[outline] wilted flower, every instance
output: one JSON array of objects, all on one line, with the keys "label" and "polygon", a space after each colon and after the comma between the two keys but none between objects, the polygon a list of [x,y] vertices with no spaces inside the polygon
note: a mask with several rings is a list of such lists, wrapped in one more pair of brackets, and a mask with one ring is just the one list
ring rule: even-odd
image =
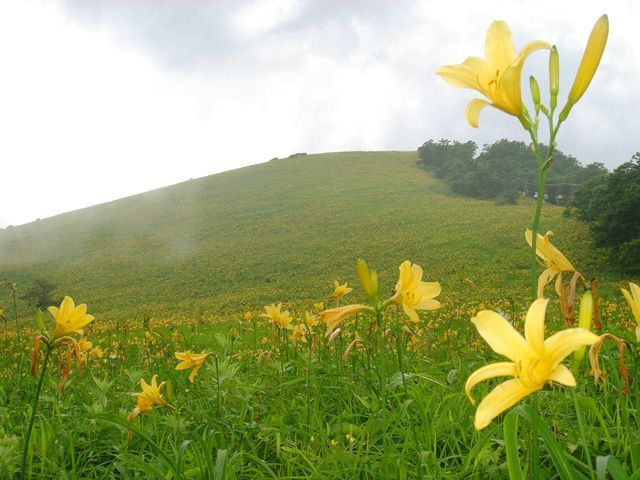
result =
[{"label": "wilted flower", "polygon": [[[556,291],[561,298],[565,296],[562,290],[562,273],[575,273],[576,270],[566,257],[550,242],[550,238],[553,232],[549,230],[544,237],[537,233],[536,249],[536,253],[538,257],[547,267],[539,277],[538,281],[537,298],[543,298],[544,294],[544,287],[558,274],[555,285]],[[528,244],[532,246],[532,231],[528,228],[525,233],[525,237]]]},{"label": "wilted flower", "polygon": [[324,310],[318,314],[319,320],[327,324],[327,330],[324,336],[329,336],[344,319],[361,312],[365,311],[374,312],[375,310],[369,306],[358,304],[354,304],[336,308]]}]

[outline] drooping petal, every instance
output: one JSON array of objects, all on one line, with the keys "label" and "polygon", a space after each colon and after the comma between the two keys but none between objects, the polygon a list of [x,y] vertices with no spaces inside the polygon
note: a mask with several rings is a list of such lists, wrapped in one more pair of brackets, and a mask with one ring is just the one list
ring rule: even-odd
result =
[{"label": "drooping petal", "polygon": [[490,424],[493,419],[501,413],[512,406],[520,400],[535,391],[535,389],[525,387],[518,379],[512,379],[504,382],[493,389],[480,403],[476,411],[474,425],[477,430],[481,430]]},{"label": "drooping petal", "polygon": [[491,104],[485,100],[479,99],[472,99],[467,105],[465,112],[465,116],[467,121],[472,127],[477,128],[479,127],[478,120],[479,122],[479,116],[484,107]]},{"label": "drooping petal", "polygon": [[544,342],[545,314],[548,302],[548,299],[541,299],[539,298],[533,302],[528,311],[525,321],[525,339],[530,348],[542,356],[544,349]]},{"label": "drooping petal", "polygon": [[411,322],[415,323],[419,322],[419,317],[415,309],[411,307],[406,304],[403,304],[403,311],[408,315]]},{"label": "drooping petal", "polygon": [[438,300],[432,299],[426,299],[422,300],[417,304],[415,308],[421,310],[435,310],[441,308],[441,304]]},{"label": "drooping petal", "polygon": [[516,365],[512,362],[498,362],[500,363],[495,363],[482,367],[471,374],[467,380],[465,386],[465,392],[472,403],[475,403],[471,395],[471,391],[475,385],[485,380],[501,376],[516,376]]},{"label": "drooping petal", "polygon": [[504,356],[515,362],[519,356],[525,355],[528,350],[525,339],[517,332],[509,322],[496,312],[487,310],[483,310],[478,313],[476,317],[472,318],[472,322],[476,325],[478,332],[495,352]]},{"label": "drooping petal", "polygon": [[576,387],[576,381],[571,371],[564,365],[560,364],[552,371],[549,377],[549,381],[551,381],[570,387]]},{"label": "drooping petal", "polygon": [[537,295],[538,299],[544,298],[544,290],[545,286],[549,283],[558,272],[551,268],[546,268],[540,275],[538,279],[537,290]]},{"label": "drooping petal", "polygon": [[547,339],[544,343],[545,357],[547,362],[553,368],[558,365],[570,354],[582,345],[591,345],[595,343],[599,340],[598,336],[592,332],[582,328],[570,328],[558,332]]}]

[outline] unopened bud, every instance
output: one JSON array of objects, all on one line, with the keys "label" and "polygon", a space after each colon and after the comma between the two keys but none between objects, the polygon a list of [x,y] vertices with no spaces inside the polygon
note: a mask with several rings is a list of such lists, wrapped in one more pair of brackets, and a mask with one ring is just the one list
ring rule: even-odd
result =
[{"label": "unopened bud", "polygon": [[559,57],[557,49],[555,45],[550,49],[549,66],[549,73],[550,97],[550,108],[555,109],[557,102],[557,98],[559,91]]},{"label": "unopened bud", "polygon": [[530,76],[529,80],[532,97],[536,111],[537,113],[540,109],[540,91],[539,86],[535,78],[536,77]]}]

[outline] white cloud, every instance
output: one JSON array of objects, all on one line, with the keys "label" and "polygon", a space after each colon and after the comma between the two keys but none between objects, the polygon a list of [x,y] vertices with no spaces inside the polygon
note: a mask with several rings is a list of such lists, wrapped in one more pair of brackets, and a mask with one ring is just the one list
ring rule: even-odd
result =
[{"label": "white cloud", "polygon": [[[541,38],[557,43],[561,52],[563,90],[567,92],[592,25],[604,8],[609,14],[612,30],[600,71],[559,137],[560,149],[586,162],[602,161],[611,167],[629,159],[638,148],[640,94],[633,88],[640,76],[640,44],[635,40],[639,14],[633,2],[585,1],[578,10],[573,2],[542,1],[430,2],[339,2],[280,0],[241,2],[64,2],[16,1],[0,2],[0,54],[3,59],[3,79],[0,89],[0,158],[4,159],[3,193],[10,201],[0,214],[0,225],[20,223],[180,181],[300,151],[414,149],[429,138],[471,139],[482,145],[504,137],[527,140],[516,121],[491,108],[482,112],[479,131],[464,123],[464,107],[474,92],[452,88],[432,73],[438,65],[462,62],[469,55],[483,56],[484,32],[494,18],[505,19],[513,29],[517,49],[530,39]],[[546,69],[545,53],[536,53],[527,64],[525,75]]]}]

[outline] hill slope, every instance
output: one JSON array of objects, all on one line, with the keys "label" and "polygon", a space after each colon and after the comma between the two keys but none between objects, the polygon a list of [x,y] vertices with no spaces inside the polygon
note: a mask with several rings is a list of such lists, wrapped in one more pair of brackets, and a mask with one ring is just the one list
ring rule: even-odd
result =
[{"label": "hill slope", "polygon": [[[68,294],[90,305],[91,312],[105,319],[121,319],[146,313],[156,316],[215,317],[226,312],[255,309],[274,301],[304,303],[318,300],[330,293],[333,278],[356,283],[353,263],[361,256],[380,272],[384,291],[392,290],[400,263],[407,258],[423,266],[426,280],[440,280],[445,302],[470,298],[489,300],[508,297],[527,299],[528,252],[523,233],[530,220],[532,205],[504,206],[452,196],[441,183],[416,167],[416,152],[358,152],[295,156],[198,179],[0,232],[0,276],[12,279],[23,292],[36,279],[44,279],[56,285],[58,295]],[[558,246],[590,276],[602,273],[588,247],[585,226],[563,218],[561,209],[547,206],[543,212],[542,231],[554,229]]]}]

